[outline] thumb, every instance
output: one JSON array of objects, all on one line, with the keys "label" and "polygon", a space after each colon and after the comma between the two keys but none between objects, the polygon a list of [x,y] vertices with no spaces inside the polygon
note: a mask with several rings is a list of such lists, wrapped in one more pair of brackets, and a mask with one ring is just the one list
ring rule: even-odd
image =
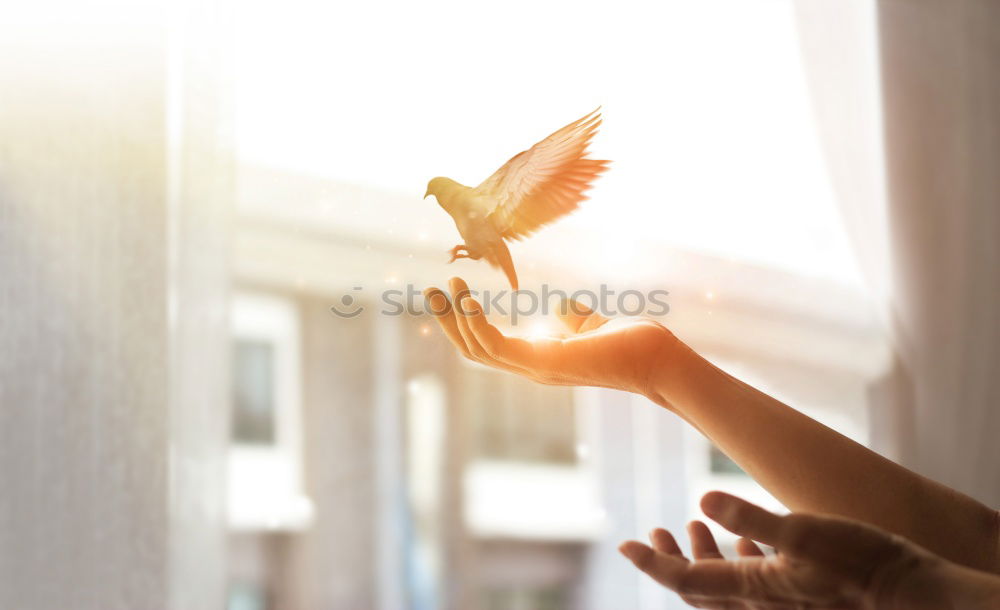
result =
[{"label": "thumb", "polygon": [[702,497],[701,508],[705,514],[731,532],[741,536],[773,546],[778,547],[786,529],[786,519],[733,495],[713,490]]},{"label": "thumb", "polygon": [[582,333],[599,327],[609,320],[607,318],[595,312],[589,307],[578,301],[570,299],[563,299],[557,311],[557,315],[565,327],[572,333]]}]

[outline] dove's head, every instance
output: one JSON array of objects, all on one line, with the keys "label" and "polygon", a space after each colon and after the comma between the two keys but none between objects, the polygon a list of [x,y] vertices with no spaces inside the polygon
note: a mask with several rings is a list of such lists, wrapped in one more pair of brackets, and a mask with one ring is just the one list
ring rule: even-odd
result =
[{"label": "dove's head", "polygon": [[433,195],[437,198],[440,203],[443,195],[454,186],[458,184],[454,181],[445,177],[436,177],[429,180],[424,198]]}]

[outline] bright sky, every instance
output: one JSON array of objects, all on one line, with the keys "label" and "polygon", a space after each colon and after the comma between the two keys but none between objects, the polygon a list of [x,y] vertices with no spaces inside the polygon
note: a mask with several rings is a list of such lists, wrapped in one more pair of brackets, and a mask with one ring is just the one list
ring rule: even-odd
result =
[{"label": "bright sky", "polygon": [[[811,116],[790,0],[678,0],[606,3],[513,1],[487,4],[463,2],[305,2],[296,0],[239,3],[236,32],[237,141],[243,159],[421,197],[428,178],[442,174],[471,185],[484,179],[512,155],[597,106],[604,106],[605,123],[592,148],[594,156],[615,161],[582,210],[542,233],[563,244],[569,236],[586,236],[588,247],[630,255],[648,244],[665,244],[851,283],[859,282],[828,181]],[[428,201],[427,214],[444,214]],[[375,222],[388,211],[371,209]]]}]

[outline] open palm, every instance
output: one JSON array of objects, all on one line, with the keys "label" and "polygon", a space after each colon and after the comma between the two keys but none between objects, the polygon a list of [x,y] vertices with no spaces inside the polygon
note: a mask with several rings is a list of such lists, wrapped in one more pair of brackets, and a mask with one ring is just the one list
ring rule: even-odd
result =
[{"label": "open palm", "polygon": [[[696,520],[688,526],[694,561],[686,559],[670,532],[658,528],[650,534],[651,547],[636,541],[626,542],[619,548],[624,555],[656,581],[680,594],[691,606],[712,609],[774,609],[873,610],[882,608],[939,609],[952,607],[931,576],[941,560],[908,541],[862,523],[834,517],[808,514],[775,515],[740,498],[715,491],[704,497],[701,505],[706,514],[729,530],[741,536],[736,545],[741,560],[725,561],[708,527]],[[766,557],[754,540],[774,546],[778,555]]]},{"label": "open palm", "polygon": [[576,302],[563,302],[558,314],[568,332],[564,335],[531,339],[505,335],[487,320],[480,305],[469,294],[468,285],[459,278],[452,278],[449,286],[453,300],[451,304],[439,288],[425,290],[425,296],[444,333],[466,357],[499,369],[510,371],[546,384],[599,386],[649,394],[652,369],[663,364],[664,356],[671,344],[679,343],[667,329],[653,319],[634,317],[609,319]]}]

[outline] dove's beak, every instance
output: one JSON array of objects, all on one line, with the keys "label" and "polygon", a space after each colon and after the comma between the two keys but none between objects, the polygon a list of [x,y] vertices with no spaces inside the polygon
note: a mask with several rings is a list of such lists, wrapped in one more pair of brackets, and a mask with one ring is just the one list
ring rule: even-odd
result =
[{"label": "dove's beak", "polygon": [[426,199],[429,195],[430,197],[431,193],[429,189],[428,189],[423,197],[423,199]]}]

